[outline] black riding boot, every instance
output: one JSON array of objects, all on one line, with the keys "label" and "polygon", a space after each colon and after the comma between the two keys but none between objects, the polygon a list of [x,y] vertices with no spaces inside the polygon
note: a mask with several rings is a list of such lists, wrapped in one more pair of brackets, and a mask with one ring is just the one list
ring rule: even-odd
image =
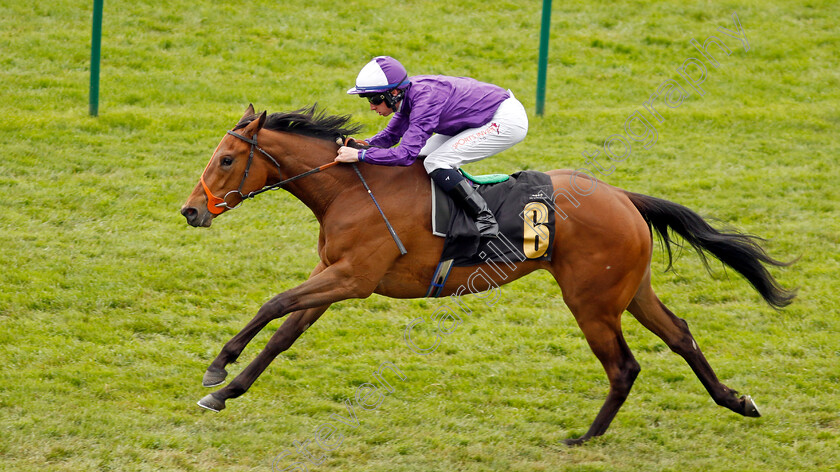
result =
[{"label": "black riding boot", "polygon": [[475,221],[477,227],[482,237],[494,238],[498,237],[499,231],[499,227],[485,200],[472,186],[467,180],[462,180],[448,192],[458,206],[464,209]]}]

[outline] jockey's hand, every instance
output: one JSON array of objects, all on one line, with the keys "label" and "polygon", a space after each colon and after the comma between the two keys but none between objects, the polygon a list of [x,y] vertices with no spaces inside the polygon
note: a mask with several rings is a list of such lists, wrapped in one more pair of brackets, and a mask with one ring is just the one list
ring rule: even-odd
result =
[{"label": "jockey's hand", "polygon": [[345,163],[351,163],[359,161],[359,150],[349,147],[343,146],[339,148],[337,156],[334,161]]}]

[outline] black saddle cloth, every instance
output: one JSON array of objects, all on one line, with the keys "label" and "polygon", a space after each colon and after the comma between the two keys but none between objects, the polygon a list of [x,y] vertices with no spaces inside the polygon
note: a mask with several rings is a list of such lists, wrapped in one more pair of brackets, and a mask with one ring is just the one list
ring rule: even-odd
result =
[{"label": "black saddle cloth", "polygon": [[497,221],[503,236],[499,238],[481,238],[472,218],[456,205],[446,194],[436,187],[433,193],[433,230],[437,235],[446,237],[441,261],[452,259],[455,266],[469,266],[481,264],[488,260],[508,263],[527,260],[551,260],[555,216],[550,202],[553,194],[553,187],[548,174],[535,171],[522,171],[511,175],[510,179],[501,183],[478,185],[477,190],[487,202]]}]

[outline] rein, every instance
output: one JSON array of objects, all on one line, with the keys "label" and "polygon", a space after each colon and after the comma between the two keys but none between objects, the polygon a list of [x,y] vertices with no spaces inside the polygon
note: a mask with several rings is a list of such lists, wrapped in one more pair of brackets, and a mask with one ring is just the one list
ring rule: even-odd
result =
[{"label": "rein", "polygon": [[[248,176],[253,159],[255,149],[268,158],[277,168],[282,178],[282,170],[276,159],[258,145],[256,133],[252,140],[229,129],[228,134],[251,144],[247,165],[238,189],[227,192],[222,199],[213,195],[206,183],[204,177],[207,167],[202,174],[200,180],[206,194],[208,211],[216,216],[227,210],[231,210],[236,208],[247,199],[252,198],[267,191],[276,190],[293,181],[329,168],[339,163],[337,160],[309,170],[276,183],[251,192],[244,195],[241,190]],[[407,250],[394,230],[357,166],[354,162],[353,168],[383,219],[389,232],[402,255],[407,254]],[[236,205],[231,207],[226,200],[229,194],[239,194],[241,201]]]},{"label": "rein", "polygon": [[[221,198],[213,195],[206,183],[204,177],[206,170],[202,174],[200,180],[206,194],[208,202],[208,211],[216,216],[226,210],[231,210],[236,208],[247,199],[250,199],[264,192],[281,188],[286,184],[301,178],[321,171],[331,167],[340,162],[334,161],[286,179],[276,183],[251,192],[247,194],[243,194],[241,190],[249,174],[250,167],[253,161],[254,151],[256,149],[270,160],[281,173],[281,168],[276,159],[258,145],[256,133],[252,140],[231,130],[226,133],[240,139],[251,145],[247,165],[241,182],[238,189],[229,191]],[[226,200],[230,194],[237,194],[241,197],[241,201],[235,206],[230,206]]]}]

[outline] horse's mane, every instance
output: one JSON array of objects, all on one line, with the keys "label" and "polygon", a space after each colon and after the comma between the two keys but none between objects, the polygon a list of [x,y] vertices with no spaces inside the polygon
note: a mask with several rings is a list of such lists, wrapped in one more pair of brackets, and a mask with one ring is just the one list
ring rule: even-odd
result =
[{"label": "horse's mane", "polygon": [[[329,115],[322,109],[318,109],[318,103],[287,113],[275,113],[268,115],[263,128],[276,131],[287,132],[334,141],[338,136],[349,136],[357,133],[362,129],[362,125],[350,122],[351,115]],[[242,118],[234,128],[236,130],[243,128],[259,117],[259,113]]]}]

